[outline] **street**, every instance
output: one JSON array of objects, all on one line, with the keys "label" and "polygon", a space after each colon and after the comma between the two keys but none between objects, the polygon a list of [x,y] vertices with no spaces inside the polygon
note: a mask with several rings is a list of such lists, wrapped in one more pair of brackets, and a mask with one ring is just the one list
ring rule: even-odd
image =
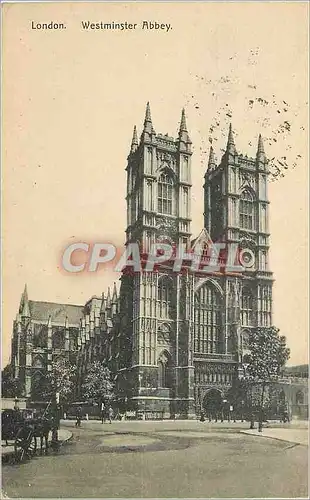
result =
[{"label": "street", "polygon": [[140,498],[185,497],[191,498],[226,497],[307,497],[307,470],[308,450],[307,446],[277,439],[240,433],[248,428],[248,423],[202,423],[194,421],[140,422],[117,422],[102,424],[97,421],[83,421],[81,428],[75,429],[73,421],[64,421],[61,426],[73,432],[73,438],[63,445],[57,454],[38,457],[20,465],[4,465],[2,471],[2,487],[7,497],[34,498],[57,497],[62,498]]}]

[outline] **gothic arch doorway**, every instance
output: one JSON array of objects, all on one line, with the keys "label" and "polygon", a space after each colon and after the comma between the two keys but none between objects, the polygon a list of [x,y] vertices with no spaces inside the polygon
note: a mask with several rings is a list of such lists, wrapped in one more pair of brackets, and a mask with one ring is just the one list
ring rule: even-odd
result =
[{"label": "gothic arch doorway", "polygon": [[204,397],[203,402],[203,408],[205,411],[207,415],[212,415],[212,416],[217,414],[221,411],[222,407],[222,395],[220,391],[216,389],[210,389],[206,394]]}]

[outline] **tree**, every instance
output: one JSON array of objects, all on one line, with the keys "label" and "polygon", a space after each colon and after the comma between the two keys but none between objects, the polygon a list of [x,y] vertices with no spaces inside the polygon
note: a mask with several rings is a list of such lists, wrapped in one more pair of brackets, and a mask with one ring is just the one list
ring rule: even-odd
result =
[{"label": "tree", "polygon": [[290,351],[286,344],[286,338],[279,335],[279,330],[276,327],[258,328],[252,330],[249,335],[248,354],[244,356],[245,381],[251,392],[251,398],[256,400],[256,405],[262,409],[266,402],[266,387],[271,382],[275,382],[279,377],[284,366],[290,355]]},{"label": "tree", "polygon": [[23,388],[21,383],[19,379],[14,377],[13,368],[9,363],[2,371],[1,379],[2,391],[2,397],[22,397]]},{"label": "tree", "polygon": [[76,367],[71,364],[67,358],[63,357],[59,357],[54,359],[52,363],[51,370],[47,374],[45,378],[44,386],[42,391],[45,397],[49,399],[55,397],[56,393],[59,393],[60,400],[65,401],[69,400],[73,392],[75,382],[76,374]]},{"label": "tree", "polygon": [[98,403],[104,400],[109,400],[114,396],[113,392],[114,386],[113,382],[111,380],[111,373],[109,369],[99,361],[95,361],[91,363],[87,369],[84,380],[82,384],[82,394],[84,398],[88,400],[92,400]]}]

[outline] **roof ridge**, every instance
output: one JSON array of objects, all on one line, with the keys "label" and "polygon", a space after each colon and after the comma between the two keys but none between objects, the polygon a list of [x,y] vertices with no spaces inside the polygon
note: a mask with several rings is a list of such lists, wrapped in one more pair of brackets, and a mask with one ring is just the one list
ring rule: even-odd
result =
[{"label": "roof ridge", "polygon": [[52,302],[47,301],[33,300],[29,300],[29,303],[47,304],[51,305],[64,306],[80,307],[84,307],[86,305],[82,304],[76,304]]}]

